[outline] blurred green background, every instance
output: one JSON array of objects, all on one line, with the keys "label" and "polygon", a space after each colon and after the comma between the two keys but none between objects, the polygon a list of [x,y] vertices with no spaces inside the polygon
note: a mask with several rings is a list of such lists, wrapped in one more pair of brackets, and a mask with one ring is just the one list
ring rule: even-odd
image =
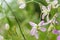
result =
[{"label": "blurred green background", "polygon": [[[29,22],[32,21],[36,23],[37,25],[41,20],[41,10],[40,6],[43,5],[47,6],[48,5],[45,0],[32,0],[34,1],[30,0],[25,0],[26,4],[26,7],[24,9],[20,9],[19,7],[18,0],[7,0],[3,1],[5,0],[0,0],[0,4],[1,2],[0,7],[0,36],[1,34],[4,38],[4,40],[23,40],[27,39],[25,40],[37,40],[37,39],[33,36],[30,35],[30,31],[32,27],[29,25]],[[57,35],[53,34],[50,32],[48,36],[47,35],[48,33],[47,32],[43,32],[39,31],[38,35],[39,33],[39,39],[38,40],[52,40],[56,40]],[[58,12],[59,16],[56,18],[59,23],[60,24],[60,6],[59,8],[51,10],[50,14],[52,19],[52,17],[53,17],[56,12]],[[5,30],[4,26],[5,27],[4,25],[7,23],[9,24],[9,30]],[[57,29],[59,30],[60,29],[60,25],[59,25],[54,25],[56,28]],[[50,26],[48,25],[45,27],[47,28]],[[58,0],[59,2],[60,4],[60,0]],[[24,39],[24,38],[25,38],[25,39]]]}]

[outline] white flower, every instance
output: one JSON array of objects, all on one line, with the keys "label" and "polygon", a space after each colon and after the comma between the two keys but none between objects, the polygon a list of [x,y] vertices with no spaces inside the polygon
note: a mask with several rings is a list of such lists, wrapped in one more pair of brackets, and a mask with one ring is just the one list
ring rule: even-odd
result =
[{"label": "white flower", "polygon": [[55,1],[51,2],[52,7],[55,8],[58,6],[58,0],[53,0]]},{"label": "white flower", "polygon": [[43,15],[42,13],[42,18],[43,20],[45,16],[48,15],[51,9],[51,5],[46,6],[48,7],[42,6],[42,11]]},{"label": "white flower", "polygon": [[58,8],[60,5],[59,3],[58,5],[58,0],[53,0],[51,3],[50,0],[46,0],[47,4],[48,2],[50,6],[51,5],[52,8]]},{"label": "white flower", "polygon": [[24,9],[26,6],[27,5],[23,2],[21,2],[20,4],[19,2],[19,7],[20,9]]},{"label": "white flower", "polygon": [[19,8],[22,9],[24,9],[26,6],[26,4],[24,0],[18,0],[19,4]]},{"label": "white flower", "polygon": [[50,3],[50,0],[46,0],[47,3]]},{"label": "white flower", "polygon": [[3,1],[0,0],[0,4],[1,6],[1,2]]},{"label": "white flower", "polygon": [[9,30],[9,24],[7,22],[5,25],[5,29],[8,30]]},{"label": "white flower", "polygon": [[3,40],[4,39],[2,35],[0,35],[0,40]]},{"label": "white flower", "polygon": [[58,8],[60,5],[59,3],[58,5],[58,0],[53,0],[55,1],[49,2],[49,6],[50,4],[52,8]]}]

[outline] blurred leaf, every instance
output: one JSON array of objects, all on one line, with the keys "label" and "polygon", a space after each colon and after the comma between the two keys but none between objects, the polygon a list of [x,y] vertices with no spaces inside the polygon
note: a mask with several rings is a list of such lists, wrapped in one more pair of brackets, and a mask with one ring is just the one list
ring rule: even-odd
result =
[{"label": "blurred leaf", "polygon": [[35,2],[40,3],[46,6],[48,5],[46,1],[44,0],[34,0]]},{"label": "blurred leaf", "polygon": [[57,9],[53,9],[53,7],[50,12],[50,19],[58,12]]}]

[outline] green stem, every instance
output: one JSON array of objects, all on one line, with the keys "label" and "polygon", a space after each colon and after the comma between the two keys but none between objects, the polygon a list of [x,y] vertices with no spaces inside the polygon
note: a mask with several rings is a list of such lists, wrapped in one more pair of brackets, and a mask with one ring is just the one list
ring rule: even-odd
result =
[{"label": "green stem", "polygon": [[20,29],[20,31],[24,39],[25,40],[26,40],[25,36],[24,35],[21,28],[20,23],[15,14],[13,13],[15,13],[5,0],[4,1],[7,5],[10,10],[15,18],[18,25]]}]

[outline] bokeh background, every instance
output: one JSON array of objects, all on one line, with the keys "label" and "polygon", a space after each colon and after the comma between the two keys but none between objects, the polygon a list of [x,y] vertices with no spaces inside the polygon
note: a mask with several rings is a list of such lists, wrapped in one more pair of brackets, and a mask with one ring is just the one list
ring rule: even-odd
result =
[{"label": "bokeh background", "polygon": [[[25,0],[26,4],[26,7],[24,9],[20,9],[19,6],[18,0],[0,0],[0,36],[1,34],[4,38],[4,40],[23,40],[27,39],[25,40],[37,40],[36,38],[35,37],[30,35],[30,31],[32,27],[29,25],[29,22],[32,21],[36,23],[37,25],[41,20],[41,10],[40,6],[42,5],[47,6],[48,5],[45,0],[33,0],[36,2],[34,2],[31,0]],[[47,37],[47,32],[43,32],[39,31],[38,35],[39,33],[39,39],[38,40],[52,40],[56,40],[56,37],[59,36],[51,33],[51,31]],[[59,22],[58,26],[57,24],[53,26],[57,27],[55,28],[59,30],[60,30],[60,8],[59,6],[57,9],[52,9],[50,13],[50,18],[52,18],[57,11],[59,16],[55,19]],[[9,26],[6,30],[5,24],[8,24]],[[44,27],[48,28],[46,29],[48,29],[49,25],[48,25]],[[60,0],[57,1],[60,3]],[[51,1],[52,1],[53,0],[51,0]],[[32,2],[31,3],[31,1],[32,1]],[[24,38],[25,38],[25,39],[24,39]]]}]

